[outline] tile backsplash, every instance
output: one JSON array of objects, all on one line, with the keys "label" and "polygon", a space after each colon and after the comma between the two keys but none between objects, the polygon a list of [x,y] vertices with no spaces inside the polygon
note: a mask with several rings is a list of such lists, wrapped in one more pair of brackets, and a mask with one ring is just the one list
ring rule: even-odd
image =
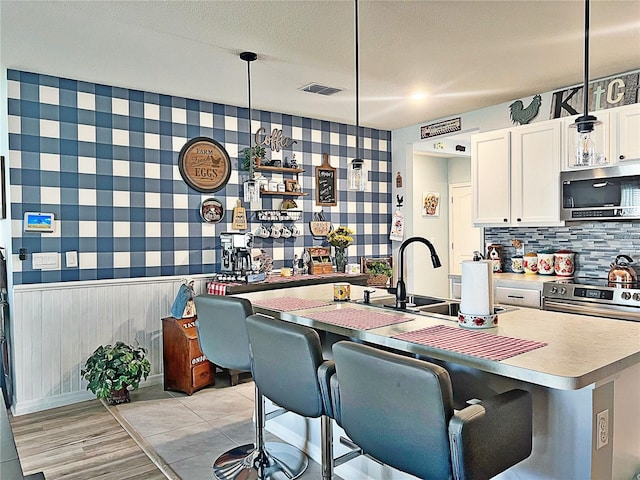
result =
[{"label": "tile backsplash", "polygon": [[618,254],[623,254],[631,256],[640,265],[640,221],[628,221],[624,222],[584,222],[572,223],[563,227],[485,228],[485,244],[494,243],[503,245],[504,271],[511,272],[511,259],[515,254],[515,249],[512,245],[512,239],[518,239],[523,243],[525,252],[535,252],[546,249],[560,250],[567,249],[576,253],[576,276],[588,276],[605,277],[609,270],[610,264]]}]

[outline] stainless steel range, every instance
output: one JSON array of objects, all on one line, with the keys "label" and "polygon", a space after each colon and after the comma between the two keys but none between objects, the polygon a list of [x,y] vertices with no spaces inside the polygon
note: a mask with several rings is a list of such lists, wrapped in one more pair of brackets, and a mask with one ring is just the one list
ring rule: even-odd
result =
[{"label": "stainless steel range", "polygon": [[577,314],[597,316],[625,320],[640,321],[640,288],[636,285],[631,287],[627,284],[615,284],[605,279],[590,277],[577,277],[570,279],[561,279],[544,283],[542,293],[542,308],[546,310]]}]

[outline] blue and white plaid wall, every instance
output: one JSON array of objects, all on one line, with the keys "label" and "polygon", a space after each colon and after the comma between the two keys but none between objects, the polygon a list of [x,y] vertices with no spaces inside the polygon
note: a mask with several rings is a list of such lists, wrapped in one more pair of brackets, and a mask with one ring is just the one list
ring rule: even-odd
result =
[{"label": "blue and white plaid wall", "polygon": [[[53,282],[210,273],[219,270],[219,233],[231,230],[232,210],[241,194],[244,171],[239,171],[238,156],[249,143],[248,109],[244,108],[84,82],[45,75],[8,70],[9,144],[13,266],[14,285]],[[254,111],[251,131],[281,129],[284,135],[298,141],[288,150],[272,153],[271,158],[280,159],[294,154],[304,171],[298,179],[307,196],[295,199],[304,214],[298,225],[305,235],[297,238],[255,239],[254,245],[273,256],[276,268],[282,266],[306,247],[323,243],[310,235],[308,223],[320,208],[315,205],[315,166],[321,165],[323,153],[329,153],[332,166],[338,168],[338,206],[324,208],[325,217],[336,225],[347,225],[356,231],[354,245],[348,249],[349,261],[356,262],[360,256],[388,256],[391,250],[388,235],[391,213],[391,132],[361,128],[362,152],[370,171],[368,192],[347,191],[347,164],[355,155],[355,126],[263,111]],[[212,195],[195,192],[184,183],[177,167],[178,152],[189,139],[199,136],[211,137],[224,145],[232,160],[232,175],[226,187]],[[25,211],[54,212],[58,224],[55,233],[23,233],[22,218]],[[200,201],[214,195],[226,208],[225,218],[218,224],[202,223],[199,212]],[[53,270],[33,270],[31,256],[35,252],[62,252],[61,268]],[[63,258],[66,251],[78,251],[79,268],[67,268]],[[262,209],[278,209],[283,198],[271,197],[262,200]],[[252,232],[259,224],[253,212],[247,211]],[[27,260],[19,261],[17,255],[20,248],[27,249]]]}]

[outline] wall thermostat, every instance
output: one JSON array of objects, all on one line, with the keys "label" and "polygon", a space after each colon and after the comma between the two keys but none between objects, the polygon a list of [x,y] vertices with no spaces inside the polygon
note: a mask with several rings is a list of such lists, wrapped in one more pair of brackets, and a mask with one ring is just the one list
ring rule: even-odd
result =
[{"label": "wall thermostat", "polygon": [[30,212],[25,212],[24,217],[24,232],[31,232],[50,233],[54,231],[54,213]]}]

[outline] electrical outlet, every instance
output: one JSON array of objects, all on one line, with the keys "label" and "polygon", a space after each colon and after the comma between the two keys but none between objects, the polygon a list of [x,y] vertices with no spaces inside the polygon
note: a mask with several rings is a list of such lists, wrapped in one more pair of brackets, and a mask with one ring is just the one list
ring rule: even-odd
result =
[{"label": "electrical outlet", "polygon": [[599,449],[607,445],[609,441],[609,414],[608,410],[604,410],[597,414],[596,421],[596,430],[597,436],[596,449]]}]

